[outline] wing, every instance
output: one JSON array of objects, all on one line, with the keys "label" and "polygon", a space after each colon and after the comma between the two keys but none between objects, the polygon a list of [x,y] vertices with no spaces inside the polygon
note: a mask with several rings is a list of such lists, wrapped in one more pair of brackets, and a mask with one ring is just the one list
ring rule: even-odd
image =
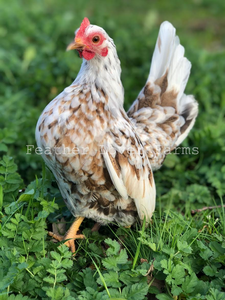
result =
[{"label": "wing", "polygon": [[114,185],[117,190],[123,199],[130,197],[134,200],[140,219],[143,220],[145,216],[148,223],[155,208],[155,200],[156,194],[153,173],[147,156],[140,141],[136,136],[130,124],[126,120],[120,121],[116,123],[111,131],[104,148],[103,156],[105,164]]},{"label": "wing", "polygon": [[198,106],[193,96],[185,95],[184,91],[190,74],[191,64],[184,56],[184,48],[180,43],[179,39],[175,34],[175,28],[169,22],[165,22],[161,25],[153,56],[150,71],[146,84],[129,110],[127,114],[131,119],[148,153],[149,160],[154,171],[159,168],[164,160],[166,155],[184,140],[193,126],[198,113]]}]

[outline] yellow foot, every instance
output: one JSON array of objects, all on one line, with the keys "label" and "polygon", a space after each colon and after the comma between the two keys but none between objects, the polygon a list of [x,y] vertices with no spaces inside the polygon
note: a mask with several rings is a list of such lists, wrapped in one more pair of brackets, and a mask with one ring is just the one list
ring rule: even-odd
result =
[{"label": "yellow foot", "polygon": [[78,239],[83,239],[86,237],[83,234],[75,235],[74,234],[73,238],[68,237],[67,234],[64,236],[59,235],[52,232],[48,232],[48,235],[52,237],[58,241],[61,241],[59,242],[66,240],[66,242],[64,244],[69,247],[72,253],[74,253],[76,249],[75,246],[75,240]]},{"label": "yellow foot", "polygon": [[86,237],[82,234],[77,234],[77,232],[84,218],[85,217],[77,217],[69,229],[65,236],[63,236],[56,234],[52,232],[48,232],[48,235],[59,241],[67,240],[66,241],[64,244],[70,248],[71,252],[75,254],[75,249],[76,251],[75,244],[75,240],[78,239],[83,239]]},{"label": "yellow foot", "polygon": [[123,227],[128,229],[131,228],[131,225],[126,225],[128,226],[125,226]]}]

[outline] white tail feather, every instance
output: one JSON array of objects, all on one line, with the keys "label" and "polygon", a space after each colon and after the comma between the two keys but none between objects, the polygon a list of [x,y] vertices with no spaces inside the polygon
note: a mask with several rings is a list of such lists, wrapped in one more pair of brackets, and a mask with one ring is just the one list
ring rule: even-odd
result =
[{"label": "white tail feather", "polygon": [[184,91],[189,78],[191,68],[191,64],[189,60],[184,56],[185,49],[180,43],[179,37],[175,35],[176,31],[174,27],[170,23],[166,21],[161,24],[159,33],[153,56],[148,81],[154,82],[168,72],[167,79],[168,85],[166,91],[173,91],[177,93],[176,102],[177,112],[185,119],[185,123],[188,122],[188,125],[183,132],[179,137],[176,142],[177,147],[187,136],[193,126],[198,113],[198,105],[193,96],[188,96],[184,94]]},{"label": "white tail feather", "polygon": [[[150,72],[146,84],[140,93],[137,99],[128,111],[128,116],[136,121],[137,126],[143,134],[143,136],[149,145],[163,145],[168,144],[171,149],[177,146],[186,138],[193,126],[198,113],[198,104],[193,96],[183,94],[189,77],[191,68],[191,64],[188,59],[184,56],[184,48],[180,43],[179,37],[176,35],[176,31],[172,24],[166,21],[161,24],[151,63]],[[163,161],[157,154],[155,158],[149,157],[153,170],[159,169]],[[170,138],[159,141],[158,138],[162,133]],[[173,115],[176,116],[173,122]],[[142,128],[148,128],[148,130]],[[150,133],[150,139],[148,135]]]},{"label": "white tail feather", "polygon": [[161,24],[160,29],[152,59],[149,77],[148,80],[154,81],[164,75],[169,66],[175,47],[179,44],[179,39],[175,39],[175,33],[176,31],[174,27],[168,22],[166,21]]},{"label": "white tail feather", "polygon": [[174,90],[178,92],[177,99],[178,104],[181,98],[183,94],[190,74],[191,64],[184,56],[184,50],[183,46],[179,45],[178,45],[174,52],[174,54],[169,67],[168,74],[168,86],[167,91],[172,90]]},{"label": "white tail feather", "polygon": [[182,96],[188,80],[190,74],[191,64],[184,56],[184,47],[180,43],[179,37],[175,35],[176,31],[172,24],[166,21],[161,24],[159,33],[157,41],[153,55],[148,81],[154,81],[161,77],[168,71],[168,84],[167,91],[173,90],[178,92],[177,99],[178,104]]}]

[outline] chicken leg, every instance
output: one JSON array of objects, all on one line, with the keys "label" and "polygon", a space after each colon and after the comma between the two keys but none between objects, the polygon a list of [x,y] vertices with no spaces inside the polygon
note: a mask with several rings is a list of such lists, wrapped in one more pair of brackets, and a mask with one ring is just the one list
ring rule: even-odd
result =
[{"label": "chicken leg", "polygon": [[67,240],[64,244],[69,247],[72,253],[75,253],[76,248],[75,247],[75,239],[83,239],[86,237],[82,234],[77,234],[77,230],[78,231],[81,224],[84,219],[84,217],[77,217],[65,235],[66,236],[63,236],[56,234],[52,232],[48,232],[48,235],[59,241]]}]

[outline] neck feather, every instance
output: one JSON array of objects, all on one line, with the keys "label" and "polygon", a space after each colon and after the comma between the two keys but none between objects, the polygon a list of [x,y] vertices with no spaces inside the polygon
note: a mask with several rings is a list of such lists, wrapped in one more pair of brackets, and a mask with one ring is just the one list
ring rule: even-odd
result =
[{"label": "neck feather", "polygon": [[81,68],[77,77],[74,82],[74,84],[89,86],[91,90],[93,87],[97,87],[102,90],[107,97],[107,105],[110,109],[119,108],[123,107],[124,97],[124,92],[120,77],[121,71],[120,62],[118,58],[115,46],[111,41],[108,49],[108,56],[104,57],[97,55],[92,59],[88,61],[84,59]]}]

